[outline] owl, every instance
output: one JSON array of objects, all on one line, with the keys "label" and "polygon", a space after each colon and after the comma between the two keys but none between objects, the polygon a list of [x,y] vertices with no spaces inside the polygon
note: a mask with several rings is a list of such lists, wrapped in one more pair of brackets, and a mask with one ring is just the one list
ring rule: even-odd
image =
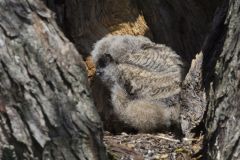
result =
[{"label": "owl", "polygon": [[101,108],[105,113],[105,119],[114,126],[114,122],[107,118],[108,114],[105,112],[111,112],[114,117],[125,125],[139,132],[151,132],[164,131],[179,126],[179,115],[180,111],[179,100],[179,94],[181,90],[181,84],[186,74],[186,66],[179,55],[178,55],[170,48],[164,45],[155,43],[144,36],[118,35],[104,37],[95,44],[92,53],[93,60],[96,65],[96,78],[102,81],[95,88],[93,91],[96,96],[95,101],[97,108]]}]

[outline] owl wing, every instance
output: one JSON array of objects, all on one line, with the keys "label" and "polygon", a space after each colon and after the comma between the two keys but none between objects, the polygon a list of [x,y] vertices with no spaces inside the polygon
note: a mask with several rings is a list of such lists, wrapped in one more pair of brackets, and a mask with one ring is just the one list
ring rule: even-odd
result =
[{"label": "owl wing", "polygon": [[127,64],[136,66],[150,71],[161,72],[179,71],[179,69],[185,66],[179,55],[178,55],[172,50],[170,48],[163,45],[149,45],[147,44],[143,46],[141,50],[140,50],[135,53],[128,53],[124,59],[124,63],[128,63]]},{"label": "owl wing", "polygon": [[180,82],[183,77],[184,69],[184,64],[181,59],[174,51],[167,47],[163,45],[158,45],[154,46],[146,46],[137,52],[126,54],[126,58],[122,59],[122,63],[118,65],[119,70],[121,74],[121,79],[119,83],[123,86],[129,95],[134,98],[144,96],[150,93],[160,95],[160,93],[158,92],[162,92],[161,96],[162,95],[168,95],[169,92],[172,93],[178,92],[178,87],[174,84]]},{"label": "owl wing", "polygon": [[144,97],[144,98],[149,97],[147,98],[154,99],[165,98],[175,94],[179,92],[179,85],[181,81],[181,76],[180,72],[153,72],[139,67],[135,65],[130,65],[125,63],[123,64],[119,64],[118,67],[118,71],[120,75],[120,76],[117,80],[117,82],[121,87],[125,89],[128,94],[130,98],[134,99]]}]

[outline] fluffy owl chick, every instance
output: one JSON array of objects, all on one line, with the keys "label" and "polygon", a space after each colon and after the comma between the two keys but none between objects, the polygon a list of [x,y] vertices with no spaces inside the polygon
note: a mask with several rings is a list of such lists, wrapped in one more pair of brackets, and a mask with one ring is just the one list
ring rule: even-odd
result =
[{"label": "fluffy owl chick", "polygon": [[[169,47],[151,42],[148,38],[141,36],[134,36],[127,35],[123,36],[109,36],[102,39],[96,43],[93,51],[92,52],[93,59],[96,64],[97,75],[102,82],[110,92],[111,104],[116,116],[126,124],[141,132],[149,132],[168,129],[171,126],[178,125],[179,121],[179,93],[181,89],[180,86],[185,74],[185,65],[179,56],[172,50]],[[96,101],[96,106],[100,105],[97,99]]]}]

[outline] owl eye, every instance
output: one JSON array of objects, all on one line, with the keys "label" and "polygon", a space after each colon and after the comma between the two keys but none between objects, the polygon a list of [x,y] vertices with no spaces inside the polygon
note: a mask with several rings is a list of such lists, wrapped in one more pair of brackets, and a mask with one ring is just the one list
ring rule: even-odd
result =
[{"label": "owl eye", "polygon": [[111,55],[109,54],[103,54],[105,55],[101,57],[98,62],[98,66],[101,68],[104,68],[105,67],[113,61],[113,59]]}]

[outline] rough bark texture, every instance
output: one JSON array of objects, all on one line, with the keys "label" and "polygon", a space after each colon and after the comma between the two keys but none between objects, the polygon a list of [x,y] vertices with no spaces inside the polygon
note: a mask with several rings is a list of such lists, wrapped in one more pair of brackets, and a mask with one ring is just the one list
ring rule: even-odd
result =
[{"label": "rough bark texture", "polygon": [[102,127],[98,116],[89,93],[88,81],[85,66],[81,57],[72,44],[64,36],[54,21],[52,13],[39,0],[0,0],[0,159],[6,160],[21,159],[92,159],[106,159],[105,150],[102,141]]},{"label": "rough bark texture", "polygon": [[195,135],[190,133],[196,128],[197,127],[198,127],[203,119],[204,114],[206,110],[206,97],[203,85],[202,86],[203,77],[202,70],[203,58],[203,54],[202,52],[198,54],[197,54],[195,59],[193,60],[189,71],[185,78],[185,79],[182,84],[182,90],[180,95],[181,99],[181,108],[180,112],[181,122],[181,127],[183,132],[186,137],[191,137]]},{"label": "rough bark texture", "polygon": [[[206,104],[202,87],[202,78],[206,87],[207,103],[207,111],[205,115],[205,121],[207,132],[205,142],[207,158],[212,159],[240,159],[240,128],[239,124],[240,116],[240,68],[240,43],[239,39],[240,33],[240,2],[236,0],[225,0],[217,12],[213,22],[212,18],[216,8],[221,1],[195,0],[182,1],[174,0],[125,0],[121,1],[111,0],[43,0],[50,8],[56,12],[58,23],[82,54],[86,56],[91,52],[93,44],[99,39],[108,34],[123,34],[144,35],[152,38],[156,42],[166,44],[171,47],[190,64],[191,60],[201,49],[204,56],[203,63],[201,58],[197,59],[193,64],[183,84],[182,101],[182,126],[186,135],[191,131],[202,119]],[[101,126],[90,97],[85,70],[81,58],[72,45],[61,33],[53,20],[53,16],[38,0],[0,0],[0,145],[0,159],[32,159],[36,158],[51,159],[106,159],[101,139]],[[212,28],[208,37],[204,42],[206,34],[209,30],[210,22],[212,22]],[[105,112],[101,114],[110,114],[108,121],[115,121],[111,117],[111,113]]]},{"label": "rough bark texture", "polygon": [[231,0],[229,1],[225,1],[222,6],[218,11],[213,22],[213,27],[207,39],[203,48],[205,66],[205,70],[204,74],[206,79],[205,83],[208,89],[207,93],[208,97],[208,108],[206,116],[206,121],[207,135],[205,141],[207,147],[207,152],[208,159],[222,159],[220,160],[240,159],[240,127],[239,123],[240,119],[240,38],[240,0]]}]

